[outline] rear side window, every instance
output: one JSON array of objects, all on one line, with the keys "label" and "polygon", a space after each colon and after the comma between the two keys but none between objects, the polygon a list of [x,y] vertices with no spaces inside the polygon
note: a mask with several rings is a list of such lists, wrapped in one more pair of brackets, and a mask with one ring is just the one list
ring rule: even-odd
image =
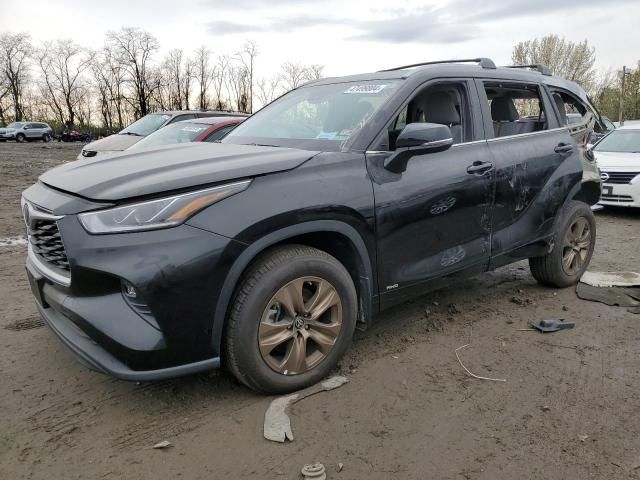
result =
[{"label": "rear side window", "polygon": [[207,137],[206,137],[204,141],[209,142],[214,142],[218,141],[228,134],[235,126],[236,125],[230,125],[223,127],[213,132]]},{"label": "rear side window", "polygon": [[548,130],[547,116],[538,85],[528,84],[516,84],[485,82],[485,90],[489,105],[495,137],[501,137],[528,134],[540,131]]}]

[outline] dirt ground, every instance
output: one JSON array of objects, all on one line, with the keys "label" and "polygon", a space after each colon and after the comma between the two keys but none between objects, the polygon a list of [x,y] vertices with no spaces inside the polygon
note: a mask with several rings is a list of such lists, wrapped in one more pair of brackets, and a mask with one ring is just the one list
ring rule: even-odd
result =
[{"label": "dirt ground", "polygon": [[[640,479],[640,317],[622,309],[578,300],[573,289],[554,290],[537,286],[524,262],[467,280],[456,287],[436,292],[381,314],[372,330],[356,336],[353,348],[338,369],[350,382],[339,389],[310,397],[295,405],[290,413],[295,440],[283,445],[262,439],[263,414],[272,398],[255,395],[222,371],[157,383],[136,384],[123,382],[86,370],[73,359],[37,317],[24,272],[25,246],[5,239],[22,235],[19,195],[44,170],[76,156],[81,146],[54,143],[0,144],[0,479],[246,479],[298,479],[301,466],[319,460],[328,468],[328,479]],[[598,211],[598,242],[591,270],[640,270],[640,212]],[[577,322],[577,328],[546,335],[522,330],[529,320],[560,317]],[[466,375],[456,358],[455,348],[470,343],[460,354],[463,363],[475,374],[507,379],[503,382],[477,380]],[[152,445],[167,439],[173,447],[154,451]]]}]

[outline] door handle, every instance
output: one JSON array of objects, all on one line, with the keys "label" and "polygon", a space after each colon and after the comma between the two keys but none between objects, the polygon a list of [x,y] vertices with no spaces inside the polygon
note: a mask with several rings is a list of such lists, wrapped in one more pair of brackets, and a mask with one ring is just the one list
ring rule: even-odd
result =
[{"label": "door handle", "polygon": [[490,162],[474,161],[471,165],[467,167],[466,171],[470,174],[482,174],[494,168],[494,164]]},{"label": "door handle", "polygon": [[554,148],[554,152],[562,154],[570,153],[574,151],[574,149],[573,145],[565,143],[560,143]]}]

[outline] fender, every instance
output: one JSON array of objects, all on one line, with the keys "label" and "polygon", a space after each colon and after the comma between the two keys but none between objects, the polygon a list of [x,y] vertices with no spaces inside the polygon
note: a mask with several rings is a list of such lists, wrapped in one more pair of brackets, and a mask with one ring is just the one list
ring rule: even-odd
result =
[{"label": "fender", "polygon": [[359,272],[359,291],[361,292],[359,305],[361,318],[369,325],[371,319],[373,296],[373,271],[369,254],[363,239],[355,228],[343,222],[332,220],[319,220],[311,221],[283,228],[270,233],[249,245],[234,262],[225,280],[216,304],[212,332],[212,344],[216,351],[221,353],[222,334],[229,305],[236,287],[243,273],[256,256],[271,246],[300,235],[317,232],[336,232],[344,235],[354,244],[365,272]]}]

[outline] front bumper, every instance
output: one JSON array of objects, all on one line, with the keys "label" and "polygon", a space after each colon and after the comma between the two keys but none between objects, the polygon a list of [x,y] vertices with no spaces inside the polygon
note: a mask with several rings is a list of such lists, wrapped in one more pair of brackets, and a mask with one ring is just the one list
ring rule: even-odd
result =
[{"label": "front bumper", "polygon": [[0,133],[0,139],[3,140],[11,140],[15,139],[15,134],[11,133]]},{"label": "front bumper", "polygon": [[631,207],[640,208],[640,176],[638,176],[630,184],[621,184],[603,183],[601,198],[598,204],[609,206]]},{"label": "front bumper", "polygon": [[[190,374],[220,367],[220,355],[212,343],[213,320],[217,296],[232,260],[245,247],[224,237],[186,225],[164,230],[112,235],[90,235],[85,232],[75,215],[67,215],[58,221],[70,264],[70,281],[68,285],[57,282],[29,256],[26,263],[27,273],[39,312],[56,336],[88,367],[124,380],[155,380]],[[123,293],[123,281],[134,285],[144,303],[143,308],[132,304]]]}]

